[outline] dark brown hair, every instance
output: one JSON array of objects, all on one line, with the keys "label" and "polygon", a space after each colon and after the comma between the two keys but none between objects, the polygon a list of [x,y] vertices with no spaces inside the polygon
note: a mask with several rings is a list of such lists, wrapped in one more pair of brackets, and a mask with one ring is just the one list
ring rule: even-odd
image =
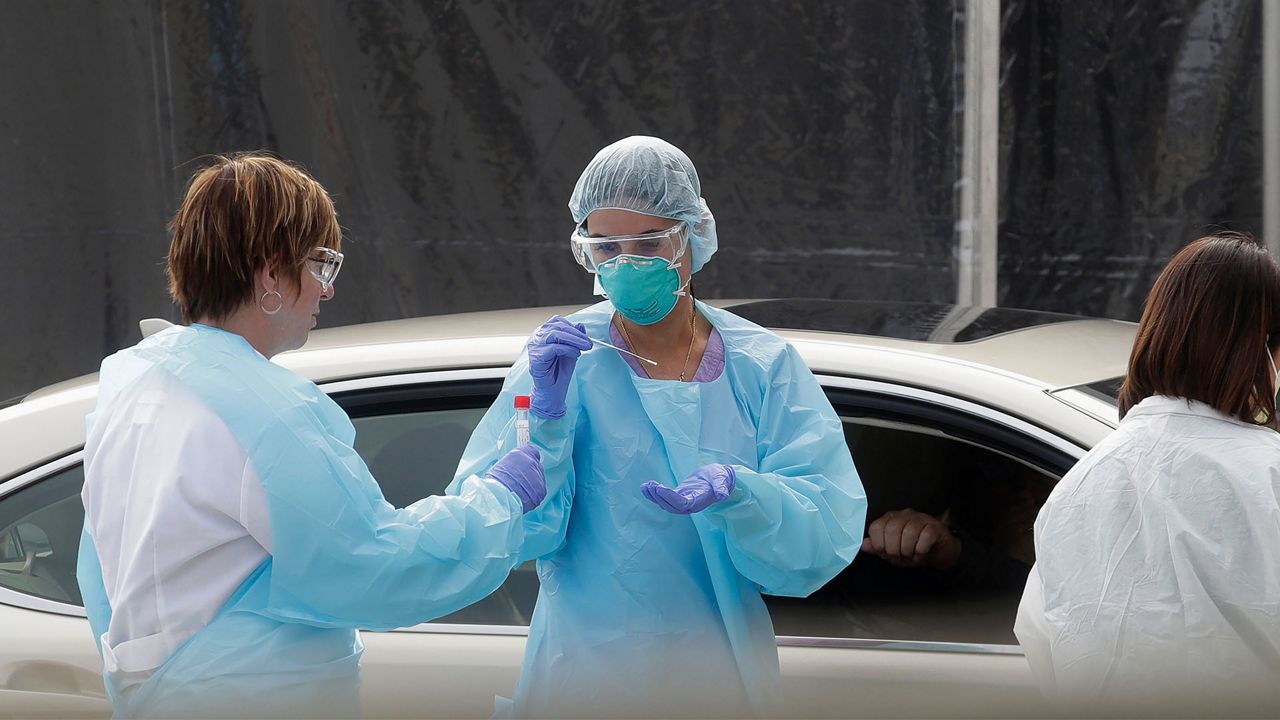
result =
[{"label": "dark brown hair", "polygon": [[1160,274],[1148,296],[1129,363],[1129,370],[1118,397],[1121,418],[1141,400],[1157,394],[1201,401],[1226,414],[1250,423],[1276,425],[1276,401],[1272,392],[1271,367],[1266,356],[1280,344],[1280,267],[1255,238],[1243,234],[1225,233],[1195,240],[1176,254]]},{"label": "dark brown hair", "polygon": [[341,232],[332,200],[323,187],[299,167],[261,153],[248,153],[215,157],[212,164],[194,173],[183,202],[168,226],[172,235],[167,265],[170,293],[188,321],[224,319],[253,298],[255,273],[272,265],[284,272],[284,281],[295,284],[310,253],[317,247],[340,249]]}]

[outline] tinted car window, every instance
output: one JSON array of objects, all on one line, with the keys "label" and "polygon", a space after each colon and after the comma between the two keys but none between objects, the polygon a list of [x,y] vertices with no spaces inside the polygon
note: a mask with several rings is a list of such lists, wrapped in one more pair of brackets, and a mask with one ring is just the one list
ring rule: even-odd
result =
[{"label": "tinted car window", "polygon": [[[1021,590],[1020,574],[1032,563],[1031,528],[1036,512],[1058,476],[1043,463],[1023,462],[1006,442],[984,446],[980,439],[956,437],[900,412],[891,420],[846,416],[845,432],[870,501],[868,522],[888,510],[907,507],[934,514],[960,529],[978,551],[984,571],[954,578],[931,570],[894,568],[872,556],[860,555],[847,570],[808,599],[766,597],[778,635],[1013,644],[1012,622]],[[401,507],[443,490],[450,480],[471,433],[497,389],[456,389],[443,398],[436,392],[356,404],[357,445],[389,501]],[[83,511],[79,497],[84,472],[78,464],[0,499],[0,587],[71,604],[82,603],[74,575]],[[528,625],[539,588],[533,562],[517,568],[496,593],[435,622],[513,626]]]},{"label": "tinted car window", "polygon": [[859,553],[849,568],[807,599],[766,597],[778,635],[993,644],[1017,644],[1011,629],[1026,575],[1034,561],[1032,526],[1039,508],[1053,486],[1055,476],[995,450],[921,426],[899,422],[881,422],[865,419],[845,420],[846,437],[869,499],[868,524],[888,511],[908,508],[937,517],[956,530],[964,546],[962,561],[950,571],[896,567],[873,555]]},{"label": "tinted car window", "polygon": [[[986,447],[971,437],[962,439],[906,417],[900,408],[893,420],[845,417],[846,435],[870,500],[868,522],[889,510],[908,507],[935,515],[960,531],[967,545],[965,572],[949,574],[930,570],[896,568],[873,556],[859,555],[850,568],[808,599],[766,597],[779,635],[1006,644],[1013,644],[1012,623],[1026,573],[1033,561],[1032,530],[1035,515],[1056,480],[1055,473],[1017,459],[1007,443]],[[380,413],[357,419],[357,446],[392,502],[403,506],[426,495],[440,493],[449,480],[483,408],[412,410],[400,403],[380,409]],[[527,625],[536,600],[538,584],[533,562],[524,564],[495,594],[436,622],[493,625]],[[436,400],[424,397],[411,406],[429,406]]]},{"label": "tinted car window", "polygon": [[[384,495],[393,505],[404,506],[429,495],[442,493],[452,477],[468,438],[494,396],[491,391],[470,397],[460,397],[456,392],[443,399],[430,392],[430,399],[419,398],[411,405],[438,408],[405,412],[406,403],[399,399],[372,405],[372,414],[353,418],[357,431],[356,447],[383,488]],[[84,515],[80,495],[84,480],[82,465],[76,465],[5,496],[0,502],[0,587],[47,599],[83,605],[74,573]],[[517,569],[503,587],[489,597],[438,622],[509,625],[527,625],[538,587],[533,563]],[[350,403],[370,413],[370,404],[357,401]]]},{"label": "tinted car window", "polygon": [[84,516],[80,493],[84,478],[82,466],[77,465],[6,495],[0,503],[0,586],[22,593],[69,604],[81,605],[82,601],[75,574],[79,543]]},{"label": "tinted car window", "polygon": [[356,448],[379,483],[388,502],[397,507],[403,507],[430,495],[442,494],[451,480],[471,433],[486,411],[480,408],[430,410],[364,417],[353,420],[356,430]]},{"label": "tinted car window", "polygon": [[[398,507],[411,504],[426,496],[442,494],[452,478],[467,442],[493,396],[483,392],[473,397],[474,402],[466,403],[455,394],[445,399],[430,395],[392,403],[368,403],[371,413],[352,418],[357,431],[356,447],[380,485],[387,500]],[[433,621],[437,623],[519,626],[528,624],[537,595],[538,583],[534,563],[530,562],[515,569],[501,587],[491,595],[463,609]],[[473,404],[479,407],[449,407],[457,404]]]}]

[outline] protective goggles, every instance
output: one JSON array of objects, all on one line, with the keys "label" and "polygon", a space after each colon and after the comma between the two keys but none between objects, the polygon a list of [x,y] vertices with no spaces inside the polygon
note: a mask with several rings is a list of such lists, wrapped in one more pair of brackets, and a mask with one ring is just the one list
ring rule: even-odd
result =
[{"label": "protective goggles", "polygon": [[329,291],[340,271],[344,257],[342,253],[326,247],[317,247],[309,255],[306,262],[307,269],[321,284],[324,291]]},{"label": "protective goggles", "polygon": [[595,273],[599,266],[625,256],[633,260],[664,260],[672,266],[684,255],[688,245],[687,224],[682,222],[665,230],[635,235],[592,237],[585,234],[585,228],[579,226],[570,236],[571,246],[576,260],[589,271]]}]

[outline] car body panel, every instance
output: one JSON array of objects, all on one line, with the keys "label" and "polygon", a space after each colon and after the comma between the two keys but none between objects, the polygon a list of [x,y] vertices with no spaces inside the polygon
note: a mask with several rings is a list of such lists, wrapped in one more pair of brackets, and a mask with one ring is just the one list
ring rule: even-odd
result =
[{"label": "car body panel", "polygon": [[778,653],[785,686],[787,716],[802,718],[963,717],[1050,717],[1025,659],[1019,654],[974,654],[904,650],[813,646],[797,647],[781,645]]},{"label": "car body panel", "polygon": [[83,447],[86,434],[85,418],[93,409],[96,402],[97,386],[95,376],[93,381],[15,405],[0,411],[0,483],[33,466],[44,463]]},{"label": "car body panel", "polygon": [[81,618],[5,605],[0,625],[5,641],[0,646],[0,718],[63,717],[110,717],[111,711],[102,682],[101,665],[94,640],[85,620]]},{"label": "car body panel", "polygon": [[[807,330],[779,330],[796,348],[826,388],[925,398],[936,397],[980,415],[986,413],[1021,433],[1032,433],[1076,458],[1115,426],[1114,407],[1074,387],[1123,374],[1135,326],[1113,321],[1080,320],[1026,328],[964,343],[906,340]],[[1027,664],[1014,646],[965,650],[885,642],[783,637],[778,651],[791,715],[816,717],[979,714],[1028,716],[1043,713]],[[552,314],[569,314],[575,306],[422,318],[314,331],[306,346],[274,360],[315,381],[330,393],[429,381],[501,378],[523,348],[528,333]],[[495,694],[511,694],[525,645],[525,628],[425,625],[394,632],[362,634],[365,644],[362,697],[367,715],[379,717],[489,717]],[[0,716],[108,716],[97,652],[80,609],[46,601],[53,612],[34,610],[14,601],[15,591],[0,590]],[[97,377],[89,375],[31,393],[23,402],[0,410],[0,498],[50,468],[77,462],[85,437],[84,416],[94,409]]]},{"label": "car body panel", "polygon": [[496,693],[510,697],[517,680],[527,637],[523,634],[498,634],[480,633],[465,626],[452,626],[452,631],[430,631],[362,632],[366,650],[361,662],[362,672],[361,701],[365,716],[384,718],[487,718],[492,716]]}]

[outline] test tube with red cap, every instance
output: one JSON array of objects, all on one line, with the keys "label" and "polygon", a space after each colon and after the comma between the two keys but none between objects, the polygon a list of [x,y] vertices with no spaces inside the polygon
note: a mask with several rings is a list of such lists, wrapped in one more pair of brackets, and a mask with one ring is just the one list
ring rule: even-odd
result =
[{"label": "test tube with red cap", "polygon": [[516,424],[516,446],[518,447],[530,444],[529,418],[530,396],[526,395],[516,395],[514,401]]}]

